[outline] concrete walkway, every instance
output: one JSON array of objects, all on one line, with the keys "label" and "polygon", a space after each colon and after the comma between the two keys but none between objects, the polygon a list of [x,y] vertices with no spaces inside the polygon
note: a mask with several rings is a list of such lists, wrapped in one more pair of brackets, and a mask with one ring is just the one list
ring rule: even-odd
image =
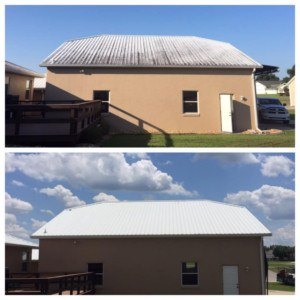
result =
[{"label": "concrete walkway", "polygon": [[268,282],[277,282],[276,273],[270,270],[268,270]]},{"label": "concrete walkway", "polygon": [[268,295],[295,295],[295,292],[282,291],[274,290],[269,290]]}]

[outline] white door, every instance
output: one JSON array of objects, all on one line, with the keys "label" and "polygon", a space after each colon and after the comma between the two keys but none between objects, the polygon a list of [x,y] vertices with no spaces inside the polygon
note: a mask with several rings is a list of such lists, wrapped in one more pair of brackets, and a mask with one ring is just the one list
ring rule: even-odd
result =
[{"label": "white door", "polygon": [[233,132],[232,117],[232,110],[233,112],[232,105],[232,96],[228,94],[221,94],[220,97],[221,115],[221,119],[222,131],[231,133]]},{"label": "white door", "polygon": [[223,266],[223,294],[226,295],[237,295],[239,294],[239,290],[238,271],[238,266]]}]

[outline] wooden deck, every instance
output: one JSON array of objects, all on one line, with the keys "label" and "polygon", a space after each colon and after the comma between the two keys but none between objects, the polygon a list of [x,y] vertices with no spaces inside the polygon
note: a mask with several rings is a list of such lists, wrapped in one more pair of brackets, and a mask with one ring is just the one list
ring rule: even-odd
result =
[{"label": "wooden deck", "polygon": [[83,131],[91,126],[100,122],[101,118],[101,100],[81,101],[63,101],[33,102],[20,102],[17,104],[10,104],[6,103],[5,112],[5,121],[6,125],[5,129],[6,143],[45,143],[50,142],[57,143],[61,142],[68,143],[76,143]]},{"label": "wooden deck", "polygon": [[90,272],[85,273],[67,274],[60,275],[54,274],[27,273],[27,274],[18,273],[10,274],[10,277],[5,279],[5,294],[8,295],[78,295],[95,294],[95,278],[94,273]]}]

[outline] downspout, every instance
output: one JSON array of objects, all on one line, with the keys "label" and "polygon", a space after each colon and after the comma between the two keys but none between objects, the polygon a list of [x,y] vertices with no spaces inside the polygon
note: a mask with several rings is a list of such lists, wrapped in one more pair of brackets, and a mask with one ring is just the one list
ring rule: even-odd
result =
[{"label": "downspout", "polygon": [[259,132],[260,134],[261,132],[260,128],[259,130],[258,121],[257,104],[256,93],[255,75],[255,73],[256,69],[254,67],[252,74],[253,93],[253,97],[254,105],[253,103],[254,111],[254,122],[255,130]]},{"label": "downspout", "polygon": [[[260,255],[261,273],[261,279],[262,295],[263,295],[267,294],[267,290],[265,285],[266,281],[265,282],[267,272],[269,271],[267,270],[265,270],[265,264],[263,252],[264,252],[263,245],[263,237],[261,237],[260,242]],[[268,278],[268,275],[267,276]]]}]

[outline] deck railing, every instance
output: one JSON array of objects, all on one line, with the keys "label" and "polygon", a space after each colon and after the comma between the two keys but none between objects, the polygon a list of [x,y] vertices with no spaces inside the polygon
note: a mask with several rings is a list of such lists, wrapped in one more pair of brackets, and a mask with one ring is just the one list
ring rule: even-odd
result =
[{"label": "deck railing", "polygon": [[26,102],[22,101],[17,104],[6,104],[6,137],[33,137],[37,136],[42,137],[46,139],[55,136],[58,140],[60,136],[64,141],[64,138],[68,138],[72,139],[78,137],[83,130],[100,121],[101,115],[101,100],[81,101],[65,101],[32,102]]},{"label": "deck railing", "polygon": [[10,277],[5,279],[5,294],[8,295],[51,295],[55,294],[62,295],[71,295],[78,294],[76,295],[95,294],[95,274],[92,272],[88,272],[86,273],[82,273],[59,275],[39,274],[41,273],[22,274],[20,273],[10,274]]}]

